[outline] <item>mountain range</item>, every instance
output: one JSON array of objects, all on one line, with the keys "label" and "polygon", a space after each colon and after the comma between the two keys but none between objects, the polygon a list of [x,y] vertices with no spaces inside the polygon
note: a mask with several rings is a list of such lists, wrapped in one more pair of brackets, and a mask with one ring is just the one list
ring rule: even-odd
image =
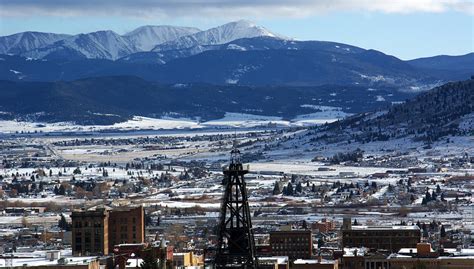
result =
[{"label": "mountain range", "polygon": [[37,59],[63,57],[68,59],[73,58],[104,59],[115,60],[137,52],[171,50],[189,48],[197,46],[223,44],[237,39],[264,36],[278,37],[264,28],[243,20],[225,24],[221,26],[202,31],[195,27],[161,26],[143,26],[123,35],[107,30],[98,31],[84,34],[73,35],[33,32],[26,32],[0,37],[0,54],[13,54]]},{"label": "mountain range", "polygon": [[52,122],[69,121],[81,124],[106,124],[123,121],[135,116],[160,117],[170,115],[207,120],[221,118],[228,112],[275,116],[289,119],[316,112],[320,106],[334,107],[345,113],[358,113],[385,108],[413,97],[417,94],[448,82],[467,79],[474,74],[474,53],[460,56],[436,56],[405,61],[379,51],[336,42],[320,41],[302,41],[288,38],[248,21],[236,21],[206,30],[190,27],[162,26],[143,26],[123,35],[107,30],[75,35],[32,32],[26,32],[0,37],[0,119],[9,119]]},{"label": "mountain range", "polygon": [[89,77],[108,76],[135,76],[151,81],[155,81],[166,84],[183,83],[195,83],[255,85],[315,86],[329,84],[397,87],[402,90],[415,91],[425,90],[448,81],[464,79],[474,73],[474,54],[453,57],[442,56],[404,61],[381,52],[340,43],[321,41],[299,41],[285,37],[248,21],[236,21],[206,30],[189,27],[161,26],[143,26],[123,35],[107,30],[75,35],[27,32],[0,37],[0,79],[12,80],[37,81],[75,80]]}]

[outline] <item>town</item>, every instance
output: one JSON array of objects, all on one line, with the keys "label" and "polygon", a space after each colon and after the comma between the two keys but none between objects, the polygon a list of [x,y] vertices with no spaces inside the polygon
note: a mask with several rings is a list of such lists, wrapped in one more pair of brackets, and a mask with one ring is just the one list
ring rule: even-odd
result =
[{"label": "town", "polygon": [[[214,264],[223,255],[221,249],[233,237],[222,239],[223,230],[232,229],[221,225],[227,183],[226,172],[232,162],[230,151],[239,151],[238,161],[242,174],[249,217],[243,225],[248,228],[252,243],[245,247],[258,268],[362,268],[366,269],[439,268],[474,269],[474,183],[474,158],[466,151],[438,154],[434,149],[422,159],[401,150],[370,152],[361,149],[336,153],[326,148],[323,155],[320,150],[293,146],[291,141],[301,133],[300,127],[283,129],[264,127],[245,132],[222,130],[148,134],[130,133],[61,136],[38,134],[6,134],[0,145],[1,213],[1,251],[0,266],[14,268],[24,267],[45,268],[228,268]],[[239,200],[229,198],[229,204]]]}]

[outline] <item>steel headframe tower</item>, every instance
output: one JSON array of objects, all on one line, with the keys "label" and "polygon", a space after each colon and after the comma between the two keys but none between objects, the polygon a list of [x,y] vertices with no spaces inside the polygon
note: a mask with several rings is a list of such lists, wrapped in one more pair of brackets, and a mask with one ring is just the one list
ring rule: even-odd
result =
[{"label": "steel headframe tower", "polygon": [[244,175],[249,171],[244,169],[240,159],[240,151],[234,148],[231,152],[231,161],[229,167],[224,170],[224,179],[223,183],[225,188],[224,195],[221,207],[220,223],[218,233],[219,239],[216,251],[215,262],[215,268],[237,268],[256,269],[258,261],[256,255],[250,212]]}]

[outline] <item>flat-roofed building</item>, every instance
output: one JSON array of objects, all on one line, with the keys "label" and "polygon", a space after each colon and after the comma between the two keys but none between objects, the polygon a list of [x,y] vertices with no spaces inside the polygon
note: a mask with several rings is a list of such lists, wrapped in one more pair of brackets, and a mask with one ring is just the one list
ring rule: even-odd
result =
[{"label": "flat-roofed building", "polygon": [[338,269],[339,267],[339,262],[336,260],[325,260],[320,258],[318,259],[313,259],[309,260],[299,259],[295,261],[294,262],[291,268],[294,269]]},{"label": "flat-roofed building", "polygon": [[71,215],[72,223],[72,248],[74,256],[101,255],[106,255],[109,253],[108,236],[108,224],[109,214],[106,209],[102,208],[97,208],[99,209],[88,211],[83,210],[79,211],[73,211]]},{"label": "flat-roofed building", "polygon": [[307,259],[311,258],[312,254],[312,232],[308,230],[292,230],[288,231],[275,231],[270,233],[270,244],[273,257],[274,256],[288,256],[290,260],[301,259]]},{"label": "flat-roofed building", "polygon": [[393,252],[397,252],[402,248],[416,247],[421,240],[421,232],[418,226],[355,226],[349,225],[342,228],[342,241],[343,247],[363,247],[380,250],[388,250]]},{"label": "flat-roofed building", "polygon": [[93,210],[85,210],[75,211],[71,214],[72,224],[72,237],[73,255],[77,256],[92,255],[106,255],[113,250],[115,245],[124,244],[139,244],[145,242],[144,208],[141,206],[133,208],[116,208],[109,210],[104,208],[100,208]]},{"label": "flat-roofed building", "polygon": [[258,266],[259,269],[289,269],[289,261],[288,257],[284,256],[271,256],[267,257],[259,257],[258,260],[259,265]]},{"label": "flat-roofed building", "polygon": [[128,243],[131,244],[143,243],[145,240],[145,229],[144,210],[143,206],[132,208],[115,208],[109,212],[108,230],[109,240],[109,249],[113,249],[115,245]]}]

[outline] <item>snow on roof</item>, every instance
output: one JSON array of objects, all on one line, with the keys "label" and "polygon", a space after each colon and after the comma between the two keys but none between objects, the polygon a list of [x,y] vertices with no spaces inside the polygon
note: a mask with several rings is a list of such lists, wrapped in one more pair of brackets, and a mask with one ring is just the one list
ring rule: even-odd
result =
[{"label": "snow on roof", "polygon": [[143,259],[137,258],[139,259],[133,258],[131,258],[127,260],[126,265],[125,267],[128,268],[139,268],[141,264],[143,261]]},{"label": "snow on roof", "polygon": [[260,257],[258,258],[259,262],[270,261],[276,261],[276,263],[280,264],[287,263],[288,261],[288,257],[286,256],[272,256],[268,257]]},{"label": "snow on roof", "polygon": [[324,259],[320,261],[318,260],[302,259],[298,259],[294,261],[294,264],[333,264],[337,262],[334,260],[324,260]]},{"label": "snow on roof", "polygon": [[352,230],[419,230],[419,227],[415,225],[411,226],[410,225],[406,226],[405,225],[393,226],[373,226],[355,225],[357,226],[352,226]]},{"label": "snow on roof", "polygon": [[[11,267],[20,267],[26,265],[27,267],[38,266],[53,266],[58,265],[58,260],[50,260],[43,257],[37,257],[33,258],[22,258],[4,259],[0,259],[0,265],[9,265],[11,260]],[[68,265],[75,265],[86,264],[99,259],[99,257],[95,256],[89,257],[64,257]]]}]

